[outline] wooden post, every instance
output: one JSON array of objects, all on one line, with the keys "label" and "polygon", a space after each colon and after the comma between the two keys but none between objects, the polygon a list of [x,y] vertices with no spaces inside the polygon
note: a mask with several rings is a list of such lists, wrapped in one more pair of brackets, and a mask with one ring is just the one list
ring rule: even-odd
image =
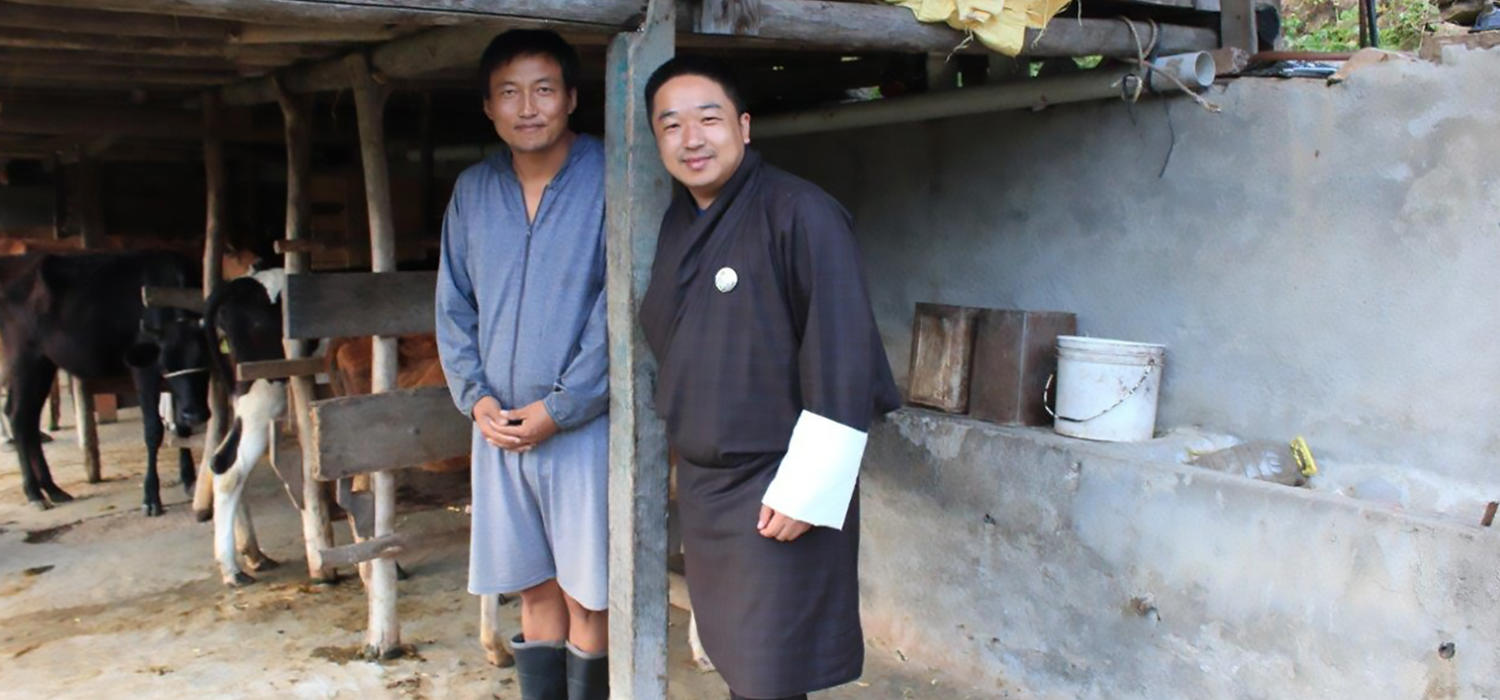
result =
[{"label": "wooden post", "polygon": [[[388,91],[374,79],[365,54],[354,54],[344,59],[354,90],[369,224],[372,272],[394,272],[396,265],[394,221],[390,204],[388,167],[384,139],[383,112]],[[366,652],[371,658],[380,658],[399,653],[400,633],[396,612],[396,575],[394,558],[378,558],[369,563],[369,617]],[[397,370],[397,337],[378,336],[373,339],[372,362],[372,394],[395,390]],[[387,470],[372,474],[375,519],[374,537],[394,534],[395,498],[395,474]]]},{"label": "wooden post", "polygon": [[[225,161],[223,141],[218,134],[220,104],[217,94],[211,91],[203,93],[204,133],[203,145],[207,196],[202,288],[203,297],[207,299],[221,282],[226,193]],[[205,432],[193,503],[193,508],[199,519],[204,520],[212,513],[213,495],[212,462],[213,452],[223,438],[230,409],[226,378],[212,377],[209,386],[210,417]],[[210,352],[218,352],[218,348],[210,348]]]},{"label": "wooden post", "polygon": [[[81,247],[86,250],[100,248],[103,239],[98,162],[85,156],[79,159],[75,167],[75,189],[72,199],[72,218],[81,240]],[[70,382],[75,413],[75,424],[79,446],[83,455],[87,483],[98,483],[103,479],[93,398],[86,380],[73,375]]]},{"label": "wooden post", "polygon": [[[1220,47],[1225,48],[1239,48],[1252,55],[1258,52],[1258,39],[1254,11],[1254,0],[1220,0]],[[1361,10],[1364,5],[1360,3]]]},{"label": "wooden post", "polygon": [[104,225],[98,160],[84,153],[77,164],[78,180],[78,195],[79,231],[84,249],[98,249],[104,247]]},{"label": "wooden post", "polygon": [[[334,545],[326,488],[310,474],[315,446],[311,441],[310,404],[314,395],[313,379],[307,376],[295,376],[289,380],[293,417],[296,422],[298,440],[302,453],[302,526],[309,577],[316,582],[327,582],[337,578],[336,568],[322,563],[322,552]],[[311,210],[309,194],[311,150],[311,123],[308,118],[308,98],[290,96],[276,80],[278,100],[284,120],[287,154],[287,192],[284,240],[304,240],[308,230]],[[289,275],[307,273],[310,256],[304,252],[286,252],[284,256],[284,270]],[[285,340],[284,349],[288,360],[306,357],[306,342],[299,340]]]},{"label": "wooden post", "polygon": [[71,376],[71,385],[79,444],[84,456],[87,483],[99,483],[102,478],[97,429],[93,408],[93,396],[88,392],[87,382],[76,376]]},{"label": "wooden post", "polygon": [[651,0],[641,31],[614,36],[607,51],[606,105],[607,295],[611,398],[610,403],[609,554],[610,586],[609,646],[611,694],[626,700],[655,700],[667,697],[667,520],[668,464],[663,427],[649,406],[655,367],[638,322],[637,308],[648,282],[661,214],[670,199],[670,179],[660,163],[642,90],[651,72],[673,55],[675,11],[670,0]]}]

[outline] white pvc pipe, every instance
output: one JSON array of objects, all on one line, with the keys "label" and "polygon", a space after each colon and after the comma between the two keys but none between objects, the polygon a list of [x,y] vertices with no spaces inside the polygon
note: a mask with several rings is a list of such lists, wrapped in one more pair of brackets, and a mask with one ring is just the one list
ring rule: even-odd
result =
[{"label": "white pvc pipe", "polygon": [[[1133,94],[1135,77],[1132,69],[1098,69],[1052,78],[1025,80],[997,85],[933,92],[911,97],[875,100],[782,114],[751,121],[751,137],[762,139],[919,121],[1015,109],[1039,108],[1051,105],[1120,97]],[[1202,89],[1212,83],[1214,72],[1213,58],[1204,51],[1159,59],[1157,72],[1169,72],[1190,88]],[[1161,75],[1153,75],[1152,87],[1159,92],[1177,90],[1175,83]]]}]

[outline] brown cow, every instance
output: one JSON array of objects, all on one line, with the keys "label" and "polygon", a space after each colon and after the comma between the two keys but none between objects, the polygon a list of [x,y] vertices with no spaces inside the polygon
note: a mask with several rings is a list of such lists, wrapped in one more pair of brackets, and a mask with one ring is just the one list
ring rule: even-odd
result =
[{"label": "brown cow", "polygon": [[[336,394],[342,396],[371,394],[372,342],[370,338],[341,338],[333,341],[328,349],[331,365],[330,377]],[[397,388],[409,388],[446,385],[438,353],[437,343],[433,334],[408,334],[398,338],[398,365]],[[423,470],[433,472],[450,472],[469,469],[469,459],[466,455],[451,458],[417,465]]]}]

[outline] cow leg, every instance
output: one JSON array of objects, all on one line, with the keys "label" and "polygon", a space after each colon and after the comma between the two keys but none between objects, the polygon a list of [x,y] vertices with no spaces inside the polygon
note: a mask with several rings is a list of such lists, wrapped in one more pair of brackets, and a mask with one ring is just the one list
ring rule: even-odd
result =
[{"label": "cow leg", "polygon": [[196,485],[196,467],[192,457],[191,450],[187,448],[179,448],[179,477],[185,494],[190,497],[193,497]]},{"label": "cow leg", "polygon": [[[253,570],[269,569],[276,564],[259,551],[249,514],[243,503],[243,492],[251,472],[269,448],[272,421],[285,412],[285,393],[278,384],[258,379],[245,394],[236,398],[234,404],[235,418],[228,435],[213,457],[215,554],[220,566],[224,584],[235,586],[251,583],[255,580],[240,570],[235,556],[237,531],[246,545],[246,557]],[[231,450],[234,456],[232,465],[225,467]]]},{"label": "cow leg", "polygon": [[23,489],[29,502],[43,510],[53,504],[74,500],[71,496],[58,487],[53,480],[42,450],[40,424],[42,408],[50,387],[50,381],[57,368],[48,358],[42,356],[14,358],[8,373],[9,389],[7,413],[23,477]]},{"label": "cow leg", "polygon": [[280,564],[265,554],[259,547],[249,509],[247,500],[242,497],[238,503],[240,511],[235,519],[234,532],[238,552],[244,559],[249,570],[258,572],[276,569]]},{"label": "cow leg", "polygon": [[[227,585],[234,587],[251,584],[256,580],[241,571],[235,555],[235,533],[242,511],[239,505],[250,468],[254,466],[253,460],[247,464],[243,457],[248,441],[242,429],[241,419],[236,418],[221,450],[214,458],[213,490],[214,554],[220,568],[222,581]],[[225,452],[234,448],[235,458],[229,468],[220,473],[219,468]]]},{"label": "cow leg", "polygon": [[146,472],[143,485],[143,500],[142,513],[149,517],[161,516],[164,512],[160,494],[160,487],[157,464],[158,451],[164,439],[165,430],[160,413],[149,409],[158,404],[161,391],[161,379],[153,367],[149,369],[133,369],[132,373],[140,400],[144,439],[147,455]]}]

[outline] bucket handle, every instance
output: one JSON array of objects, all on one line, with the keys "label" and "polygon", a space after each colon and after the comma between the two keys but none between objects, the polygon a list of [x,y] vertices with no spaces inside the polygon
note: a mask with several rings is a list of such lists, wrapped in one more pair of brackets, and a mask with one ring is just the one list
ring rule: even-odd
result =
[{"label": "bucket handle", "polygon": [[1135,386],[1115,403],[1102,411],[1088,418],[1082,419],[1068,417],[1059,415],[1053,411],[1050,405],[1050,390],[1056,377],[1056,372],[1050,374],[1044,389],[1043,405],[1048,414],[1057,420],[1062,420],[1077,423],[1085,423],[1101,417],[1123,404],[1135,394],[1145,383],[1157,366],[1156,358],[1148,359],[1146,370]]}]

